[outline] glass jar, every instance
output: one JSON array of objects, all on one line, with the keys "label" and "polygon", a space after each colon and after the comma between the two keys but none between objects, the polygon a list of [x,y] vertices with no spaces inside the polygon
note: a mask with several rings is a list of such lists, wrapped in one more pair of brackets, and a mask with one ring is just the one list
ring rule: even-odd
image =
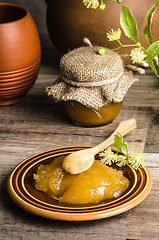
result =
[{"label": "glass jar", "polygon": [[107,124],[111,122],[115,119],[119,112],[121,108],[122,104],[122,102],[112,103],[107,104],[102,107],[98,110],[93,109],[85,106],[76,101],[63,101],[62,103],[65,111],[70,120],[77,125],[83,126],[87,127],[100,126]]}]

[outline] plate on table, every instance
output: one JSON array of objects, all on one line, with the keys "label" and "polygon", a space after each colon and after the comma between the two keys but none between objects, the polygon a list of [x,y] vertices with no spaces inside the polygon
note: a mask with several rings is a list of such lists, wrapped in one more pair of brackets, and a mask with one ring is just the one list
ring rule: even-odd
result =
[{"label": "plate on table", "polygon": [[63,155],[66,155],[74,151],[84,149],[89,147],[78,146],[80,147],[69,147],[49,150],[44,152],[39,153],[28,158],[19,163],[15,168],[10,175],[8,179],[8,192],[10,196],[16,204],[33,214],[38,215],[42,217],[53,219],[71,221],[85,221],[105,218],[109,217],[114,216],[127,211],[131,209],[141,203],[147,196],[150,193],[152,185],[152,179],[149,170],[145,167],[135,170],[128,166],[122,168],[124,175],[129,179],[130,183],[128,188],[119,198],[107,200],[92,204],[78,205],[71,205],[59,203],[58,201],[35,189],[33,185],[33,175],[37,169],[40,164],[47,164],[52,162],[56,158]]}]

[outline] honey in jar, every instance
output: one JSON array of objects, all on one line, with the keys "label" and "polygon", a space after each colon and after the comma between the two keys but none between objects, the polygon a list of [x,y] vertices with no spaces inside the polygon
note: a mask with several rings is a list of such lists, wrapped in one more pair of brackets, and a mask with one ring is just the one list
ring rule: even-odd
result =
[{"label": "honey in jar", "polygon": [[83,105],[78,102],[74,101],[65,101],[64,103],[63,101],[63,106],[66,113],[70,120],[77,125],[89,127],[97,126],[101,126],[107,124],[111,122],[115,119],[121,108],[122,104],[122,102],[105,104],[105,105],[98,110],[91,108],[89,108]]},{"label": "honey in jar", "polygon": [[112,122],[116,117],[120,110],[125,95],[132,84],[139,80],[133,76],[132,72],[126,70],[122,59],[118,53],[105,49],[106,51],[104,55],[100,55],[99,52],[100,46],[94,46],[90,45],[88,46],[84,46],[70,51],[61,58],[60,63],[60,74],[57,80],[53,84],[53,85],[46,88],[47,95],[56,102],[62,102],[66,113],[71,121],[76,124],[89,127],[103,125]]}]

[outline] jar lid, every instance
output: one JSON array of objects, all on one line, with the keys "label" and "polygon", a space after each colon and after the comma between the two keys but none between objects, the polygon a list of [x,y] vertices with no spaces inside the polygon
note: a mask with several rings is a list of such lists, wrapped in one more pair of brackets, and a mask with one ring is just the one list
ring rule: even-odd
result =
[{"label": "jar lid", "polygon": [[121,102],[129,88],[134,82],[138,81],[138,79],[134,77],[132,72],[125,69],[124,66],[123,61],[118,53],[112,51],[108,51],[103,55],[98,55],[99,46],[85,46],[73,50],[69,52],[62,57],[60,61],[60,69],[61,73],[57,81],[51,86],[47,87],[46,91],[49,97],[53,98],[55,102],[64,101],[76,101],[90,108],[97,110],[104,106],[106,104],[112,102]]},{"label": "jar lid", "polygon": [[87,87],[95,86],[99,86],[112,83],[119,79],[122,75],[124,71],[123,61],[122,60],[118,53],[112,51],[108,51],[103,55],[99,55],[98,51],[100,47],[99,46],[95,46],[89,47],[90,46],[85,46],[73,50],[64,55],[61,59],[60,64],[61,74],[63,79],[68,83],[75,86],[83,86]]}]

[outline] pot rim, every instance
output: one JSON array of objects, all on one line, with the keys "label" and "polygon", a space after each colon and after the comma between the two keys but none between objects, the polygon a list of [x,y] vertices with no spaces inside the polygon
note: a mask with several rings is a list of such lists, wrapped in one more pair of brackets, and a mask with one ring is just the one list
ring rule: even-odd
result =
[{"label": "pot rim", "polygon": [[0,7],[3,6],[13,7],[19,9],[23,10],[25,12],[24,16],[12,21],[4,22],[1,23],[0,21],[0,23],[1,27],[2,25],[6,25],[7,23],[7,25],[12,24],[16,22],[18,22],[24,20],[29,14],[30,16],[30,14],[27,8],[26,8],[22,6],[17,4],[7,3],[0,3]]}]

